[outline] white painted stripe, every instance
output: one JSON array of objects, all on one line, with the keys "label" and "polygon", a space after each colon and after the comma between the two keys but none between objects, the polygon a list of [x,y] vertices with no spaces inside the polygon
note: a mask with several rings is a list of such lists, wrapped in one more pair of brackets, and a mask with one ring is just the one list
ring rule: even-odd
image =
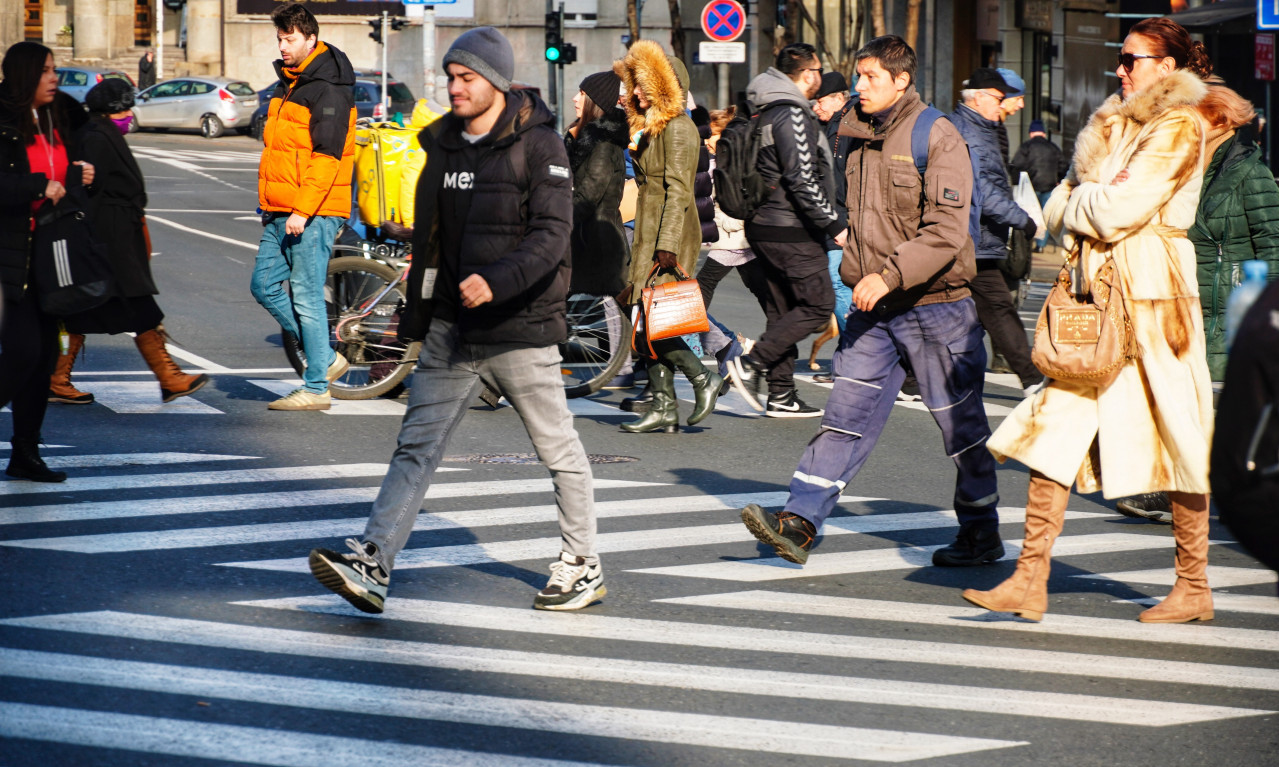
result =
[{"label": "white painted stripe", "polygon": [[0,736],[180,757],[200,758],[235,764],[251,763],[276,767],[313,767],[318,764],[357,764],[363,767],[455,767],[460,764],[477,767],[552,767],[569,763],[559,760],[545,760],[481,752],[477,752],[268,729],[15,703],[0,702]]},{"label": "white painted stripe", "polygon": [[[402,417],[406,409],[406,404],[397,400],[378,398],[363,400],[341,400],[334,398],[331,402],[330,409],[322,412],[328,415],[393,416]],[[303,385],[301,380],[295,379],[250,379],[248,382],[279,396],[285,396]]]},{"label": "white painted stripe", "polygon": [[[614,641],[640,642],[679,647],[699,647],[833,658],[852,659],[990,669],[1032,669],[1037,673],[1279,691],[1279,669],[1170,661],[1147,656],[1118,656],[891,638],[875,636],[805,632],[676,621],[625,618],[581,612],[553,614],[532,610],[402,598],[389,599],[381,620]],[[243,606],[297,610],[370,620],[336,595],[237,602]]]},{"label": "white painted stripe", "polygon": [[[58,448],[70,448],[75,446],[68,445],[48,444],[42,444],[39,449],[44,450]],[[12,446],[10,442],[6,441],[0,441],[0,450],[11,450]]]},{"label": "white painted stripe", "polygon": [[[880,549],[812,555],[804,566],[791,563],[774,556],[744,560],[640,569],[629,571],[662,575],[714,579],[744,582],[756,582],[918,568],[931,565],[932,552],[943,547],[939,545]],[[1148,549],[1174,548],[1171,540],[1160,535],[1104,534],[1069,536],[1058,538],[1052,555],[1056,557],[1136,551]],[[1020,541],[1005,541],[1005,560],[1015,560],[1020,552]]]},{"label": "white painted stripe", "polygon": [[[729,414],[753,418],[762,417],[760,413],[750,407],[736,390],[734,389],[716,400],[715,412],[721,414]],[[675,385],[677,397],[686,402],[695,402],[695,392],[691,384],[682,375],[677,373]],[[715,370],[715,363],[708,363],[707,368],[711,370]]]},{"label": "white painted stripe", "polygon": [[230,372],[229,368],[220,365],[190,351],[166,342],[166,349],[171,356],[182,360],[191,365],[198,366],[204,372],[221,374]]},{"label": "white painted stripe", "polygon": [[[1236,612],[1279,616],[1279,600],[1272,596],[1225,594],[1216,591],[1213,595],[1213,607],[1216,612]],[[1164,596],[1125,600],[1113,600],[1117,602],[1128,602],[1146,606],[1152,606],[1162,601]]]},{"label": "white painted stripe", "polygon": [[[1207,576],[1210,586],[1214,588],[1227,588],[1279,582],[1279,574],[1267,569],[1220,566],[1210,564],[1207,568]],[[1113,581],[1132,584],[1142,584],[1159,585],[1170,587],[1174,585],[1176,578],[1175,569],[1170,567],[1154,569],[1093,574],[1082,574],[1071,576],[1076,578]]]},{"label": "white painted stripe", "polygon": [[[118,490],[146,488],[194,486],[220,484],[376,477],[385,476],[387,464],[361,463],[356,464],[337,464],[329,466],[308,466],[197,472],[180,472],[156,474],[122,474],[98,477],[72,477],[62,483],[41,484],[20,482],[0,482],[0,496],[13,496],[107,490]],[[176,505],[182,502],[169,499],[168,503]],[[457,471],[461,469],[439,469]]]},{"label": "white painted stripe", "polygon": [[187,463],[228,461],[258,459],[259,456],[228,455],[173,452],[157,452],[155,453],[128,453],[49,456],[44,458],[47,465],[56,468],[99,468],[106,467],[167,465]]},{"label": "white painted stripe", "polygon": [[[306,508],[317,506],[372,502],[379,491],[379,487],[359,487],[322,490],[184,497],[176,501],[171,498],[42,505],[0,509],[0,525],[90,520],[281,508]],[[426,500],[553,491],[551,480],[547,479],[435,483],[428,489]],[[660,484],[634,481],[594,479],[595,490],[653,486]],[[432,519],[441,515],[431,514],[419,516],[419,521]],[[463,470],[443,467],[436,472]],[[480,512],[455,512],[459,514],[485,514]],[[453,527],[453,524],[441,524],[440,527]],[[428,526],[421,529],[436,529]]]},{"label": "white painted stripe", "polygon": [[[459,566],[499,562],[513,562],[544,557],[561,539],[555,537],[405,549],[396,556],[395,570]],[[739,522],[723,524],[654,529],[598,534],[595,541],[599,554],[696,546],[700,547],[733,542],[754,542],[754,536]],[[945,512],[921,512],[905,514],[887,514],[876,517],[832,518],[827,520],[825,535],[841,535],[890,530],[948,526],[950,522]],[[298,573],[310,572],[306,557],[283,559],[219,563],[228,566]],[[25,546],[36,544],[41,548],[77,544],[72,540],[55,538],[42,541],[9,541],[0,545]],[[652,499],[653,506],[664,505],[660,499]],[[76,547],[68,550],[86,551]]]},{"label": "white painted stripe", "polygon": [[155,380],[143,381],[117,381],[95,381],[84,386],[94,394],[96,403],[106,407],[114,412],[122,414],[171,414],[194,415],[222,415],[222,411],[206,404],[191,396],[181,397],[167,403],[162,402],[160,386]]},{"label": "white painted stripe", "polygon": [[[900,762],[1023,745],[1019,742],[863,728],[819,725],[788,721],[779,729],[778,721],[503,697],[202,668],[22,650],[6,650],[0,654],[0,674],[22,678],[248,702],[269,705],[482,726],[519,728],[541,733],[561,733],[751,751],[873,761]],[[552,662],[545,669],[553,676],[555,667]]]},{"label": "white painted stripe", "polygon": [[1047,613],[1042,622],[1031,622],[967,605],[955,594],[955,606],[873,600],[788,592],[744,591],[653,600],[658,602],[705,607],[825,616],[861,620],[887,621],[954,628],[978,626],[985,630],[997,630],[1046,635],[1065,635],[1124,641],[1139,641],[1279,652],[1279,632],[1198,625],[1143,624],[1135,620],[1127,620]]},{"label": "white painted stripe", "polygon": [[147,222],[157,222],[188,233],[194,234],[218,241],[252,250],[256,252],[259,246],[256,243],[252,244],[185,226],[176,222],[155,215],[150,211],[148,211]]},{"label": "white painted stripe", "polygon": [[[374,638],[364,635],[333,634],[105,611],[9,619],[0,625],[266,653],[468,671],[597,682],[644,685],[750,695],[777,696],[777,673],[765,670],[616,659],[599,654],[588,657]],[[1167,726],[1267,713],[1249,709],[1083,695],[804,673],[792,671],[785,676],[788,697],[880,705],[892,705],[1140,726]]]},{"label": "white painted stripe", "polygon": [[[604,415],[634,417],[639,417],[620,410],[618,406],[611,404],[605,400],[584,397],[567,399],[568,410],[576,417]],[[501,407],[509,406],[506,400],[501,400]]]}]

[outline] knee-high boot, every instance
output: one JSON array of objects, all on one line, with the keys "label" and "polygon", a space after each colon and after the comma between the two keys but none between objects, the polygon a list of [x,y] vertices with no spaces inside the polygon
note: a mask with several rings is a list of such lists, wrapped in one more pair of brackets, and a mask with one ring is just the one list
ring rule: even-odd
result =
[{"label": "knee-high boot", "polygon": [[680,369],[689,380],[693,387],[695,395],[695,403],[693,412],[689,417],[687,423],[694,426],[712,413],[724,381],[717,372],[706,368],[698,357],[681,343],[679,348],[665,352],[662,356],[671,365]]},{"label": "knee-high boot", "polygon": [[159,382],[163,402],[167,403],[179,397],[194,393],[209,381],[207,374],[187,374],[182,371],[169,355],[166,346],[166,335],[162,325],[135,336],[135,344]]},{"label": "knee-high boot", "polygon": [[1208,499],[1206,495],[1170,491],[1173,533],[1176,545],[1175,568],[1177,578],[1171,593],[1160,603],[1142,612],[1137,619],[1147,623],[1183,623],[1197,620],[1206,621],[1214,618],[1213,601],[1206,574],[1209,534]]},{"label": "knee-high boot", "polygon": [[82,334],[68,333],[68,348],[66,353],[59,355],[54,372],[50,379],[48,400],[52,403],[77,404],[90,404],[95,401],[94,394],[78,391],[71,381],[71,374],[76,358],[83,348],[86,337]]},{"label": "knee-high boot", "polygon": [[1024,541],[1014,574],[993,589],[986,591],[967,589],[962,593],[963,599],[986,609],[999,612],[1010,612],[1033,621],[1040,621],[1047,607],[1047,583],[1049,576],[1052,545],[1062,529],[1070,489],[1036,472],[1032,471],[1028,495]]},{"label": "knee-high boot", "polygon": [[649,383],[653,393],[653,400],[647,413],[639,420],[625,423],[620,426],[621,430],[632,433],[642,433],[660,430],[670,433],[678,432],[679,419],[674,387],[674,372],[672,367],[662,359],[651,360],[648,365]]}]

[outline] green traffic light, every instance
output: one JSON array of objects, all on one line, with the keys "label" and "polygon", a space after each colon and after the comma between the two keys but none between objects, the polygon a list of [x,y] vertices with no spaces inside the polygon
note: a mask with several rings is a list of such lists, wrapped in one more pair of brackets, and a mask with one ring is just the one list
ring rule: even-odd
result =
[{"label": "green traffic light", "polygon": [[545,54],[547,61],[555,61],[559,60],[561,53],[560,49],[557,47],[548,47]]}]

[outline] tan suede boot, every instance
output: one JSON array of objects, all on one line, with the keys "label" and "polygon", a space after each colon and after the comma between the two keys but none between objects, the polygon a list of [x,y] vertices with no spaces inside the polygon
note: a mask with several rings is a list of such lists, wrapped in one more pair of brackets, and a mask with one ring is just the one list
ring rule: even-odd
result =
[{"label": "tan suede boot", "polygon": [[1047,585],[1050,569],[1050,556],[1053,543],[1062,529],[1070,489],[1032,470],[1028,496],[1024,541],[1014,574],[993,589],[986,591],[967,589],[962,594],[963,598],[971,603],[995,612],[1009,612],[1033,621],[1041,621],[1047,606]]},{"label": "tan suede boot", "polygon": [[1142,612],[1137,620],[1148,623],[1183,623],[1198,620],[1203,621],[1212,620],[1214,616],[1212,596],[1206,577],[1207,557],[1209,542],[1209,524],[1208,499],[1206,495],[1175,492],[1170,492],[1173,533],[1176,544],[1175,567],[1177,578],[1171,593],[1160,603]]},{"label": "tan suede boot", "polygon": [[170,357],[166,347],[166,336],[162,325],[154,329],[138,334],[135,338],[135,343],[149,367],[155,375],[160,384],[162,401],[166,403],[176,398],[194,393],[208,382],[208,376],[204,374],[185,374]]},{"label": "tan suede boot", "polygon": [[81,334],[68,334],[68,349],[66,353],[59,355],[55,371],[50,380],[48,401],[52,403],[75,404],[90,404],[96,401],[93,394],[80,391],[71,383],[71,373],[76,358],[82,349],[85,341],[85,336]]}]

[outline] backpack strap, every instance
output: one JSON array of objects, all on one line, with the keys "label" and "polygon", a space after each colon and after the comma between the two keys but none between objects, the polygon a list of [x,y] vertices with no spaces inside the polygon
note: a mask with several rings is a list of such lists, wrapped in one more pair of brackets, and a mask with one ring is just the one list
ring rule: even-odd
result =
[{"label": "backpack strap", "polygon": [[941,111],[933,107],[929,106],[918,114],[911,132],[911,149],[914,162],[921,179],[925,174],[928,162],[929,140],[931,130],[936,121],[944,115]]}]

